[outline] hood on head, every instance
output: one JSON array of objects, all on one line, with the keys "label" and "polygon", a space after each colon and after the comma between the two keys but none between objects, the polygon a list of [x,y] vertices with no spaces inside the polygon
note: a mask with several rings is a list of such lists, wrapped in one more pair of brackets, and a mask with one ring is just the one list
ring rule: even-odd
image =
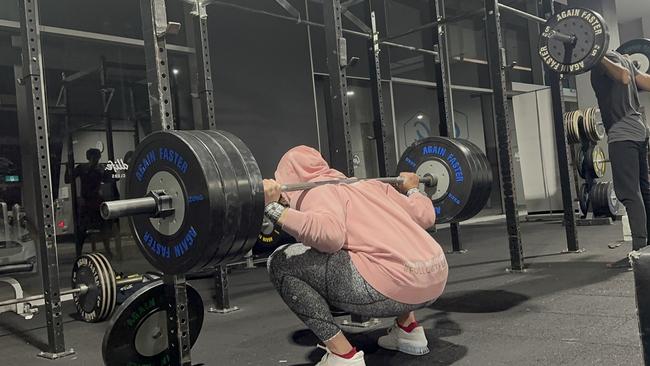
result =
[{"label": "hood on head", "polygon": [[[288,184],[309,182],[338,179],[344,179],[347,177],[342,173],[329,167],[329,164],[325,161],[320,152],[313,148],[302,145],[293,148],[286,152],[278,164],[275,174],[276,181],[281,184]],[[293,208],[296,200],[300,195],[302,191],[286,192],[284,193],[291,204]]]}]

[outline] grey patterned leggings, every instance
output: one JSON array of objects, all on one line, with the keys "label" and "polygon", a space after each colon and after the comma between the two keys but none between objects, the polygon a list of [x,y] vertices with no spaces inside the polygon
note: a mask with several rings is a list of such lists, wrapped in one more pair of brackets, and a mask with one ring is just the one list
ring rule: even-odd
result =
[{"label": "grey patterned leggings", "polygon": [[344,249],[330,255],[300,244],[292,244],[279,247],[268,259],[268,269],[271,281],[287,305],[316,335],[322,341],[327,341],[336,335],[340,330],[330,311],[330,306],[361,316],[376,317],[393,317],[425,307],[432,302],[416,305],[401,303],[390,299],[381,294],[369,285],[357,271],[348,254]]}]

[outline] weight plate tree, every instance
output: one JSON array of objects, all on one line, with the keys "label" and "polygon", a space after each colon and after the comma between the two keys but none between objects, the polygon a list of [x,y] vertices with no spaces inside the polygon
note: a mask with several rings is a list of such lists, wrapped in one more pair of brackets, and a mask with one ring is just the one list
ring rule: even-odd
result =
[{"label": "weight plate tree", "polygon": [[[144,286],[127,299],[117,310],[112,318],[103,338],[102,349],[102,355],[105,365],[110,366],[139,365],[147,365],[156,366],[171,365],[171,357],[168,349],[167,328],[167,313],[166,308],[168,303],[162,281],[155,281]],[[201,297],[195,289],[187,285],[187,302],[189,318],[190,344],[193,345],[198,337],[202,326],[204,314],[204,307]]]},{"label": "weight plate tree", "polygon": [[628,55],[639,70],[645,73],[650,73],[650,39],[637,39],[626,42],[617,49],[617,52]]},{"label": "weight plate tree", "polygon": [[428,187],[422,184],[419,189],[431,199],[436,211],[436,223],[460,222],[475,216],[485,205],[491,193],[492,173],[489,162],[486,157],[477,146],[466,140],[437,137],[429,137],[413,143],[402,155],[397,166],[397,172],[410,171],[422,176],[429,174],[438,178],[437,187]]},{"label": "weight plate tree", "polygon": [[598,64],[608,50],[609,42],[609,34],[607,25],[601,15],[591,10],[582,8],[570,8],[555,14],[546,22],[539,40],[539,54],[543,62],[549,69],[561,74],[581,74],[587,72]]}]

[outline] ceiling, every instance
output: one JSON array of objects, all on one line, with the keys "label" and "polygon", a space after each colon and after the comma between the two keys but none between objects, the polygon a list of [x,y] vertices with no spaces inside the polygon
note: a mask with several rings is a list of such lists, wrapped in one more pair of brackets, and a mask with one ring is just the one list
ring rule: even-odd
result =
[{"label": "ceiling", "polygon": [[646,16],[650,16],[650,0],[615,0],[618,18],[618,22],[622,23],[642,17]]}]

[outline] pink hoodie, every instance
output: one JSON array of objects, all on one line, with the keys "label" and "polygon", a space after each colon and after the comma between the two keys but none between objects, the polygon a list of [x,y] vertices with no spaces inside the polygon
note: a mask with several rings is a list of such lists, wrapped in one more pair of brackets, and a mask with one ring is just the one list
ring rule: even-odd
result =
[{"label": "pink hoodie", "polygon": [[[444,289],[448,274],[448,267],[442,247],[424,230],[435,223],[435,212],[430,200],[425,195],[417,194],[407,197],[387,184],[376,181],[364,181],[348,185],[326,185],[306,191],[290,192],[285,193],[292,208],[286,211],[283,218],[283,229],[305,245],[326,253],[333,253],[342,249],[347,251],[360,274],[376,290],[391,299],[408,304],[419,304],[438,298]],[[317,150],[306,146],[298,146],[288,151],[282,158],[275,173],[276,180],[281,184],[286,184],[346,178],[341,172],[330,168]]]}]

